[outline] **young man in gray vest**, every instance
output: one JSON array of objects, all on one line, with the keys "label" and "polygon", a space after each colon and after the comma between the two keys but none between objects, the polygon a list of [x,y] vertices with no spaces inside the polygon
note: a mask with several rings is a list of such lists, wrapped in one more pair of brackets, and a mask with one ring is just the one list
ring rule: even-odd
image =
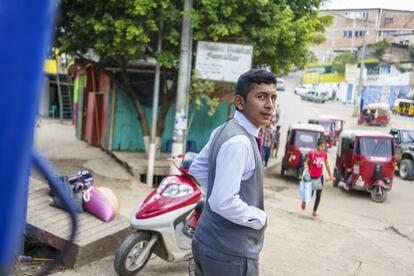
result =
[{"label": "young man in gray vest", "polygon": [[233,119],[213,131],[209,141],[191,165],[190,172],[199,182],[207,193],[206,204],[198,223],[192,246],[193,254],[196,266],[196,275],[209,276],[236,276],[243,275],[254,276],[259,274],[258,263],[259,255],[263,246],[264,232],[267,219],[264,209],[263,196],[263,170],[261,154],[261,143],[259,135],[259,128],[270,123],[274,112],[276,101],[276,77],[271,73],[265,70],[253,69],[240,76],[236,86],[234,101],[237,110]]}]

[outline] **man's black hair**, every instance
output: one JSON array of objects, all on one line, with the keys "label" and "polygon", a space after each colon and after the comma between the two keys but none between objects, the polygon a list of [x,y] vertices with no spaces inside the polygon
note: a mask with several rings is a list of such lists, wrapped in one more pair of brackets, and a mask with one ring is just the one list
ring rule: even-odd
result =
[{"label": "man's black hair", "polygon": [[251,69],[245,73],[240,76],[236,85],[235,94],[240,96],[247,100],[247,96],[250,90],[252,90],[253,86],[253,85],[258,84],[258,85],[263,83],[268,84],[275,84],[275,86],[277,82],[276,78],[274,74],[266,70],[262,69]]}]

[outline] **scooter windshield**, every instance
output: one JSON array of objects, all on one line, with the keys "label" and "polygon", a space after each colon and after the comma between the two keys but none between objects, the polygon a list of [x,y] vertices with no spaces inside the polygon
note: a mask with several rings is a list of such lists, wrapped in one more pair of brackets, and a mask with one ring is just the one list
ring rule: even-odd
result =
[{"label": "scooter windshield", "polygon": [[393,152],[393,148],[391,139],[382,138],[367,137],[363,138],[360,138],[356,148],[356,153],[357,155],[377,157],[392,157],[394,153]]}]

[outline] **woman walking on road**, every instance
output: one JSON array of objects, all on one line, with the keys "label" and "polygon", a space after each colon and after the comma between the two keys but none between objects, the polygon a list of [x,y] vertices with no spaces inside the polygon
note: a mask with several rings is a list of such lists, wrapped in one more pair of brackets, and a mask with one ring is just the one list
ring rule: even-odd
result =
[{"label": "woman walking on road", "polygon": [[[304,163],[305,171],[308,171],[312,184],[312,195],[316,190],[316,196],[313,211],[313,216],[318,216],[317,210],[320,202],[322,190],[324,185],[323,168],[324,163],[330,178],[326,180],[331,183],[334,179],[332,176],[331,170],[327,159],[326,144],[327,143],[323,138],[319,138],[317,142],[317,146],[316,150],[312,150],[308,155]],[[304,211],[306,207],[306,204],[303,200],[301,207]]]}]

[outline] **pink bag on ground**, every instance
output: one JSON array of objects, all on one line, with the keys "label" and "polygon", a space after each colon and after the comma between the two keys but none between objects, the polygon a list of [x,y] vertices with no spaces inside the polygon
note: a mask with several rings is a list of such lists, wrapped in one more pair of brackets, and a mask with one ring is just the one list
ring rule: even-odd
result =
[{"label": "pink bag on ground", "polygon": [[102,193],[96,188],[92,186],[84,192],[83,197],[83,204],[84,210],[97,217],[105,222],[111,221],[116,215],[114,207]]},{"label": "pink bag on ground", "polygon": [[99,191],[109,202],[113,207],[116,215],[119,213],[120,205],[119,200],[111,189],[104,187],[96,187]]}]

